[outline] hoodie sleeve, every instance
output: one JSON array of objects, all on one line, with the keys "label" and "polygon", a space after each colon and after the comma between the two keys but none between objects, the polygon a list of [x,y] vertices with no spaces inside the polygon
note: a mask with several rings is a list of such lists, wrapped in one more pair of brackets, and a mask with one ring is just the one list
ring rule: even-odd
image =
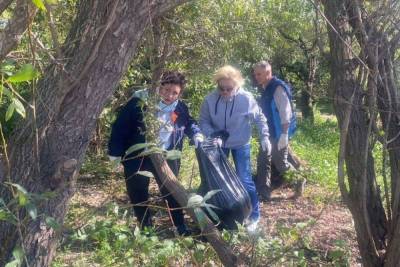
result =
[{"label": "hoodie sleeve", "polygon": [[210,113],[209,102],[208,101],[209,97],[206,97],[202,104],[200,112],[200,118],[199,120],[200,128],[202,132],[206,137],[210,137],[210,136],[215,130],[212,126],[211,121],[211,117]]},{"label": "hoodie sleeve", "polygon": [[269,131],[267,123],[267,120],[263,113],[261,109],[252,95],[250,93],[249,102],[249,116],[254,123],[255,123],[257,128],[259,132],[260,139],[264,139],[269,137]]}]

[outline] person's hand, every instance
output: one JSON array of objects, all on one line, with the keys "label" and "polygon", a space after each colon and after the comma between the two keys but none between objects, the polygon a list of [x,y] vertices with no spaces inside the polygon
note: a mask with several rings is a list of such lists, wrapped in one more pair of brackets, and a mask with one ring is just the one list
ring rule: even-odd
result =
[{"label": "person's hand", "polygon": [[195,148],[198,148],[200,145],[204,140],[204,135],[200,133],[196,133],[193,137],[194,144]]},{"label": "person's hand", "polygon": [[288,134],[282,133],[280,136],[277,146],[278,150],[281,150],[287,147],[288,145]]},{"label": "person's hand", "polygon": [[222,147],[223,140],[220,138],[218,137],[213,139],[213,144],[219,147]]},{"label": "person's hand", "polygon": [[271,152],[271,144],[268,138],[263,138],[265,139],[261,140],[261,145],[262,151],[267,152],[267,154],[270,154]]}]

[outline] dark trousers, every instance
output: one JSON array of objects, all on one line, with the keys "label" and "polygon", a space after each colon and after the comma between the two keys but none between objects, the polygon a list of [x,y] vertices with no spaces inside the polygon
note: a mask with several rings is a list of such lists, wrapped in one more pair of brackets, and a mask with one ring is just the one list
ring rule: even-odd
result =
[{"label": "dark trousers", "polygon": [[271,191],[271,155],[269,155],[265,152],[261,150],[263,149],[260,146],[259,151],[257,158],[257,172],[255,178],[255,183],[257,190],[257,192],[261,195]]},{"label": "dark trousers", "polygon": [[[151,160],[147,157],[130,160],[123,162],[127,191],[135,213],[135,215],[142,226],[147,226],[151,225],[151,215],[146,202],[148,201],[149,193],[149,185],[150,179],[149,177],[137,174],[138,171],[149,171],[153,174],[158,185],[161,193],[164,199],[167,200],[169,208],[176,210],[171,210],[172,219],[175,226],[179,226],[184,224],[184,217],[182,209],[174,209],[176,208],[181,208],[177,202],[166,188],[161,184]],[[176,160],[167,162],[174,174],[177,175],[179,171],[179,161]]]}]

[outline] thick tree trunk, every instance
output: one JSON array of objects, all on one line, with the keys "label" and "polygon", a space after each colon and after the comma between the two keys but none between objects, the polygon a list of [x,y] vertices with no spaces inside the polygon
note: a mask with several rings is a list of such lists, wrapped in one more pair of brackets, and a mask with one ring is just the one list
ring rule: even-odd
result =
[{"label": "thick tree trunk", "polygon": [[[0,224],[0,265],[2,266],[10,260],[10,254],[15,245],[22,245],[30,266],[48,266],[53,258],[57,244],[58,233],[45,224],[45,217],[50,216],[62,223],[67,210],[69,201],[74,192],[77,175],[97,119],[105,104],[125,71],[135,52],[144,30],[151,22],[152,18],[184,1],[150,1],[120,0],[110,1],[82,0],[79,4],[77,16],[64,45],[62,52],[66,60],[64,69],[54,65],[48,67],[44,77],[38,82],[38,96],[41,100],[36,108],[36,120],[34,124],[31,113],[9,142],[9,150],[11,169],[10,176],[0,176],[0,183],[8,181],[20,184],[32,193],[41,193],[49,191],[56,193],[55,197],[38,205],[40,215],[36,221],[29,220],[20,209],[19,216],[24,223],[20,228],[23,237],[21,241],[16,234],[17,230],[15,226],[4,222]],[[13,198],[8,188],[0,187],[0,194],[7,204]],[[38,137],[34,133],[33,124],[37,126]]]},{"label": "thick tree trunk", "polygon": [[[157,171],[158,177],[160,178],[161,182],[171,193],[180,205],[183,207],[187,206],[188,201],[188,197],[184,188],[176,179],[176,178],[166,162],[160,154],[154,154],[150,156],[154,166],[158,166]],[[215,250],[224,266],[238,266],[238,259],[232,251],[229,246],[221,237],[220,233],[210,220],[209,220],[206,215],[204,216],[207,220],[206,226],[201,229],[202,235],[206,237]],[[194,221],[197,221],[197,218],[194,213],[193,209],[187,209],[187,210]]]}]

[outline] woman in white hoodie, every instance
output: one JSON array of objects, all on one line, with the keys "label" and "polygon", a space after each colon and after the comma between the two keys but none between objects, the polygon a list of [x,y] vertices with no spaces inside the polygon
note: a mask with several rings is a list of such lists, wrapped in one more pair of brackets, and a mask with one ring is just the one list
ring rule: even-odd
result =
[{"label": "woman in white hoodie", "polygon": [[199,124],[202,132],[205,136],[215,138],[228,157],[231,152],[237,173],[240,179],[250,196],[252,204],[252,212],[247,223],[247,228],[250,232],[255,230],[260,217],[259,208],[259,202],[255,185],[252,179],[250,157],[250,141],[253,123],[257,126],[260,138],[261,146],[264,151],[270,153],[271,147],[269,140],[269,133],[266,119],[251,93],[246,91],[240,87],[244,84],[244,80],[239,70],[229,65],[226,65],[217,70],[214,76],[214,80],[218,88],[206,96],[201,108]]}]

